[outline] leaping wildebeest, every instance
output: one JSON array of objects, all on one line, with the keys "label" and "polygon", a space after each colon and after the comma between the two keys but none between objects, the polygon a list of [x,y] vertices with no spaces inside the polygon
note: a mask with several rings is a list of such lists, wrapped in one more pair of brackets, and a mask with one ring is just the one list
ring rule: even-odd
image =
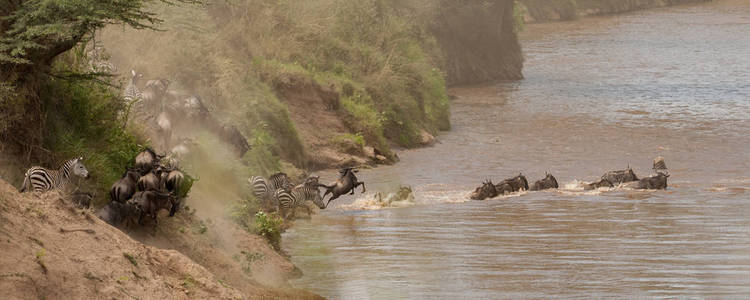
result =
[{"label": "leaping wildebeest", "polygon": [[333,194],[326,204],[326,206],[332,201],[344,194],[349,193],[352,195],[354,194],[354,189],[358,186],[362,185],[362,193],[366,193],[366,188],[364,182],[359,181],[354,173],[359,171],[352,167],[339,170],[340,178],[330,186],[322,184],[319,184],[319,186],[324,187],[326,191],[323,196],[324,199],[327,194]]}]

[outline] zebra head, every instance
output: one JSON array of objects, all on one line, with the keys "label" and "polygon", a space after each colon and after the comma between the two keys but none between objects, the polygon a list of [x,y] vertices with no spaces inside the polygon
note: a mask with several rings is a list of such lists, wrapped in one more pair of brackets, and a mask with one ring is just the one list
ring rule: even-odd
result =
[{"label": "zebra head", "polygon": [[133,85],[137,84],[138,80],[142,78],[143,76],[143,74],[135,71],[136,70],[131,70],[131,81]]},{"label": "zebra head", "polygon": [[[324,202],[323,198],[320,194],[319,192],[317,193],[316,193],[312,200],[313,203],[317,205],[320,209],[324,209],[326,208],[326,204]],[[317,191],[317,188],[316,189]]]},{"label": "zebra head", "polygon": [[73,172],[74,175],[84,178],[88,178],[89,177],[89,173],[82,161],[83,159],[84,158],[80,157],[76,159],[75,159],[71,168]]}]

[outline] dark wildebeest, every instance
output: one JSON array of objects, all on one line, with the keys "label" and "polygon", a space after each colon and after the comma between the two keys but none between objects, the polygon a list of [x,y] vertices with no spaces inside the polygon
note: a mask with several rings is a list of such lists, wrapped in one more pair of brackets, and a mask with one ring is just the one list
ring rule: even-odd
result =
[{"label": "dark wildebeest", "polygon": [[138,181],[140,176],[138,172],[129,170],[123,174],[123,177],[113,184],[110,190],[110,200],[114,202],[124,203],[133,196],[136,191],[136,184]]},{"label": "dark wildebeest", "polygon": [[482,186],[476,188],[474,192],[470,194],[470,199],[475,200],[483,200],[496,197],[498,194],[494,184],[489,179],[483,182]]},{"label": "dark wildebeest", "polygon": [[636,182],[631,182],[624,185],[624,187],[636,189],[667,189],[667,178],[669,177],[669,173],[660,172],[656,173],[658,174],[643,178]]},{"label": "dark wildebeest", "polygon": [[638,177],[636,175],[630,167],[626,168],[628,169],[615,171],[610,171],[605,174],[600,178],[605,179],[614,185],[618,185],[627,182],[638,181]]},{"label": "dark wildebeest", "polygon": [[133,200],[136,204],[136,206],[140,211],[140,215],[138,221],[139,224],[143,225],[143,217],[147,215],[152,217],[154,219],[155,225],[158,224],[157,218],[159,210],[169,208],[172,203],[171,194],[163,193],[156,191],[140,191],[133,196]]},{"label": "dark wildebeest", "polygon": [[603,187],[608,187],[610,188],[615,186],[612,183],[606,179],[600,179],[599,181],[590,183],[585,185],[584,186],[584,190],[592,190],[597,189]]},{"label": "dark wildebeest", "polygon": [[136,156],[135,161],[135,168],[142,173],[139,174],[144,175],[152,170],[157,163],[160,158],[151,148],[147,148],[141,152]]},{"label": "dark wildebeest", "polygon": [[495,188],[498,194],[499,195],[503,195],[514,192],[514,189],[512,185],[507,182],[503,181],[495,185]]},{"label": "dark wildebeest", "polygon": [[226,124],[221,127],[220,138],[226,143],[232,146],[235,153],[238,157],[242,157],[251,148],[246,139],[238,129],[234,125],[230,125]]},{"label": "dark wildebeest", "polygon": [[158,191],[162,190],[162,183],[159,176],[153,172],[157,170],[153,170],[153,171],[139,178],[137,182],[138,191],[143,191],[154,190]]},{"label": "dark wildebeest", "polygon": [[88,192],[82,192],[78,191],[80,192],[75,192],[70,195],[71,200],[77,207],[82,208],[86,208],[90,207],[91,202],[93,198],[93,194]]},{"label": "dark wildebeest", "polygon": [[354,193],[354,189],[361,184],[362,188],[362,193],[365,193],[366,189],[364,182],[359,182],[355,174],[358,171],[353,168],[345,168],[340,170],[339,169],[340,178],[330,186],[319,184],[318,186],[324,187],[326,191],[323,196],[323,198],[330,193],[332,195],[326,204],[326,207],[332,200],[336,199],[342,195],[350,192],[352,196]]},{"label": "dark wildebeest", "polygon": [[131,218],[137,214],[137,209],[133,201],[128,201],[123,203],[112,201],[106,205],[99,210],[96,214],[102,220],[113,226],[119,226],[123,221],[127,220],[131,220]]},{"label": "dark wildebeest", "polygon": [[555,189],[559,187],[558,183],[556,179],[552,174],[546,173],[546,177],[543,179],[537,181],[531,186],[530,191],[538,191],[548,189]]},{"label": "dark wildebeest", "polygon": [[512,190],[509,192],[516,192],[522,190],[529,190],[528,182],[525,176],[519,173],[519,175],[515,177],[504,180],[496,185],[496,189],[498,190],[498,193],[503,193],[501,192],[507,188],[499,189],[505,184],[509,184]]},{"label": "dark wildebeest", "polygon": [[172,202],[172,206],[170,210],[169,216],[172,217],[179,209],[182,200],[183,192],[181,189],[182,183],[184,179],[184,175],[181,171],[177,170],[172,170],[166,175],[164,184],[166,189],[169,193],[173,195]]}]

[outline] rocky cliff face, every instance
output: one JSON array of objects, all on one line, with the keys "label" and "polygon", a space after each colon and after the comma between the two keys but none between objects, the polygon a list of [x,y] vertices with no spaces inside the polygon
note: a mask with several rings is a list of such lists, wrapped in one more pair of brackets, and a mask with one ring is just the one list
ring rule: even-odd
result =
[{"label": "rocky cliff face", "polygon": [[447,74],[447,81],[449,85],[454,85],[522,78],[522,66],[523,58],[514,28],[513,10],[514,0],[472,1],[462,0],[460,1],[445,1],[431,29],[444,55],[444,70]]},{"label": "rocky cliff face", "polygon": [[524,18],[526,22],[541,22],[571,20],[583,16],[619,13],[643,9],[688,3],[707,2],[711,0],[603,0],[520,0],[519,2],[523,7],[521,10],[526,12]]}]

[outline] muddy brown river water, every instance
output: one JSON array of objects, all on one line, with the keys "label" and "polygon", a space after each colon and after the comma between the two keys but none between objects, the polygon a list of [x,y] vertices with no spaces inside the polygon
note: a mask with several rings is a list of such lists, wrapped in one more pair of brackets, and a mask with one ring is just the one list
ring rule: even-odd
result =
[{"label": "muddy brown river water", "polygon": [[[367,182],[368,193],[342,197],[310,220],[300,220],[284,235],[283,246],[305,275],[293,284],[333,299],[472,299],[582,297],[652,298],[669,297],[741,298],[750,296],[750,1],[726,0],[561,23],[529,25],[521,39],[526,56],[524,80],[451,90],[458,98],[452,102],[453,131],[441,134],[435,147],[400,152],[400,164],[361,171],[358,176]],[[635,191],[616,188],[583,192],[580,183],[597,179],[605,171],[632,166],[639,176],[649,175],[653,157],[663,155],[671,174],[668,191]],[[531,181],[542,178],[547,171],[557,176],[562,188],[556,191],[525,192],[485,201],[468,201],[467,194],[485,178],[497,181],[523,172]],[[415,189],[416,200],[383,205],[374,200],[372,192],[392,190],[400,184],[410,185]],[[323,173],[323,179],[332,180],[335,174]]]}]

